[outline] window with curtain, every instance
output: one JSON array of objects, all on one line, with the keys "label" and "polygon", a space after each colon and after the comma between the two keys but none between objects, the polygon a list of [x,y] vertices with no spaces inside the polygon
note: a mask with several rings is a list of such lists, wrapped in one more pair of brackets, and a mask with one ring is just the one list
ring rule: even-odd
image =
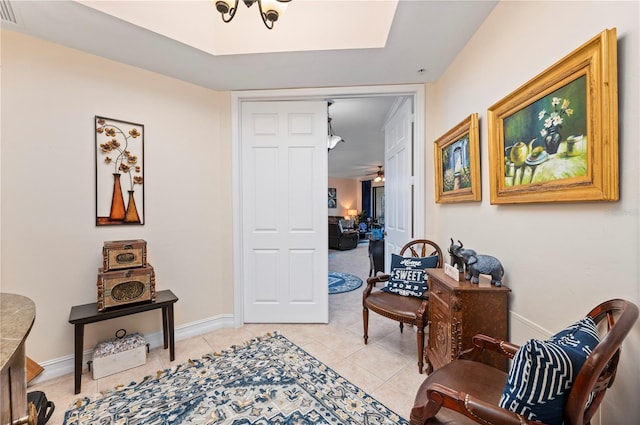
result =
[{"label": "window with curtain", "polygon": [[362,210],[366,211],[367,218],[372,218],[371,188],[371,184],[372,186],[371,180],[361,181],[362,187]]}]

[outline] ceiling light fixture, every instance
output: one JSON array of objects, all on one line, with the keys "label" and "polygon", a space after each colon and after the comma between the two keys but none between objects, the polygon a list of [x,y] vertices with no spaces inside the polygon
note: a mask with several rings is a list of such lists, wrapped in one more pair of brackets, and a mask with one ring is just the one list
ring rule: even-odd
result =
[{"label": "ceiling light fixture", "polygon": [[[259,12],[264,23],[268,29],[272,29],[275,23],[282,14],[286,8],[286,4],[292,0],[242,0],[249,9],[256,2],[259,8]],[[230,22],[234,17],[237,11],[239,0],[212,0],[215,4],[217,11],[222,15],[222,20],[226,23]]]},{"label": "ceiling light fixture", "polygon": [[374,180],[374,182],[378,183],[379,182],[384,182],[385,180],[384,173],[382,170],[382,166],[378,166],[379,170],[378,169],[377,175]]},{"label": "ceiling light fixture", "polygon": [[333,131],[331,123],[332,123],[332,119],[329,115],[329,108],[333,103],[333,101],[329,101],[328,104],[327,108],[328,122],[328,134],[327,143],[328,151],[329,151],[335,148],[339,142],[344,142],[344,141],[341,137],[334,134]]}]

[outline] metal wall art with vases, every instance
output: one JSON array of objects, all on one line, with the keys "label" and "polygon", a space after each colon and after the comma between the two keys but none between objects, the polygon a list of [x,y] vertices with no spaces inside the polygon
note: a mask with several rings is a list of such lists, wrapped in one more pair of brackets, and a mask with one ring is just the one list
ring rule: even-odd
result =
[{"label": "metal wall art with vases", "polygon": [[436,187],[436,203],[449,203],[481,200],[479,145],[478,124],[478,114],[474,113],[450,130],[444,135],[434,142],[434,148]]},{"label": "metal wall art with vases", "polygon": [[586,201],[615,201],[619,200],[618,140],[617,42],[615,28],[604,31],[488,109],[489,156],[491,204]]},{"label": "metal wall art with vases", "polygon": [[144,125],[99,116],[95,116],[96,176],[96,225],[144,225]]}]

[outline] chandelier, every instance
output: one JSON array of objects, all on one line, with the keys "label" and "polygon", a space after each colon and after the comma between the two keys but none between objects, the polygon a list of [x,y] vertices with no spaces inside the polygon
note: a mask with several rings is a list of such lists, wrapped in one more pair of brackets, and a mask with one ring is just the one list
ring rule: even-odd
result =
[{"label": "chandelier", "polygon": [[336,147],[339,142],[344,142],[344,141],[341,137],[334,134],[332,129],[331,122],[332,120],[329,116],[328,121],[328,129],[329,129],[328,133],[327,146],[329,151],[334,148]]},{"label": "chandelier", "polygon": [[333,103],[333,101],[328,101],[327,111],[328,119],[328,129],[327,146],[329,151],[335,148],[339,142],[345,142],[340,136],[334,134],[331,123],[332,123],[332,119],[329,115],[329,108]]},{"label": "chandelier", "polygon": [[[259,12],[264,23],[268,29],[272,29],[275,23],[286,8],[286,4],[292,0],[242,0],[247,7],[251,7],[254,3],[258,3]],[[212,0],[215,4],[217,11],[221,13],[222,19],[225,23],[230,22],[234,17],[237,11],[239,0]]]}]

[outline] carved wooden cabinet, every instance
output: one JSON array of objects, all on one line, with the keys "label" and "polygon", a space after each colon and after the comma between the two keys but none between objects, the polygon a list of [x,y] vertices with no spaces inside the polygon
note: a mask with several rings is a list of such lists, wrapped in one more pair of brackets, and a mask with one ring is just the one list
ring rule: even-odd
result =
[{"label": "carved wooden cabinet", "polygon": [[[465,280],[462,274],[459,282],[445,275],[443,269],[427,269],[429,288],[428,341],[425,351],[425,358],[429,370],[439,368],[455,359],[461,351],[471,348],[473,335],[480,333],[500,339],[508,340],[508,296],[510,289],[504,285],[500,287],[492,286],[489,279],[481,275],[479,284],[473,284]],[[493,353],[485,353],[481,360],[485,363],[506,371],[508,366],[506,358]]]}]

